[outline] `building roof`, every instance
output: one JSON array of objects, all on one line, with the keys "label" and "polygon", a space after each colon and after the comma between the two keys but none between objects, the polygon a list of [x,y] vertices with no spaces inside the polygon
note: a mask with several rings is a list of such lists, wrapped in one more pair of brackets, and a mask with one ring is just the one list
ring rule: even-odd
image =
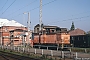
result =
[{"label": "building roof", "polygon": [[[45,28],[57,28],[57,26],[56,26],[44,25],[43,24],[41,25]],[[34,27],[39,27],[39,24],[38,24]],[[59,26],[58,28],[60,28]]]},{"label": "building roof", "polygon": [[69,33],[71,36],[80,35],[85,35],[85,31],[82,30],[78,28],[77,29],[69,31]]},{"label": "building roof", "polygon": [[25,27],[25,26],[21,24],[14,20],[1,19],[0,17],[0,27],[3,26],[20,26]]},{"label": "building roof", "polygon": [[14,29],[16,30],[12,30],[9,32],[20,31],[27,32],[27,30],[19,29]]}]

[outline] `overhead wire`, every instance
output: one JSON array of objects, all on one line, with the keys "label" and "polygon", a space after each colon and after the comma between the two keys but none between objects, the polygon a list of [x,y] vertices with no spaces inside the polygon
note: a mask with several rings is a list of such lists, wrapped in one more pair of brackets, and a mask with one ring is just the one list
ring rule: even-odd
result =
[{"label": "overhead wire", "polygon": [[[84,17],[80,17],[68,19],[64,20],[58,21],[47,23],[48,24],[53,23],[57,23],[65,21],[69,21],[72,20],[85,18],[90,17],[90,16],[82,16]],[[87,12],[84,12],[72,15],[70,16],[74,16],[86,13],[90,12],[90,11],[85,11]]]},{"label": "overhead wire", "polygon": [[90,17],[90,16],[82,16],[84,17],[80,17],[68,19],[64,20],[58,21],[47,23],[48,24],[53,23],[57,23],[65,21],[70,21],[80,19],[86,18]]},{"label": "overhead wire", "polygon": [[33,3],[34,3],[38,0],[34,0],[34,1],[20,8],[12,13],[6,16],[9,16],[21,10],[22,9],[27,7]]},{"label": "overhead wire", "polygon": [[58,0],[54,0],[52,1],[51,1],[47,3],[42,5],[43,6],[44,6],[53,2],[57,1]]},{"label": "overhead wire", "polygon": [[[75,19],[81,19],[86,17],[79,17],[79,18],[74,18],[74,19],[67,19],[67,20],[62,20],[62,21],[75,20]],[[48,5],[49,4],[56,1],[56,0],[54,0],[44,4],[42,6]],[[39,6],[30,10],[29,11],[32,11],[40,7]],[[75,14],[75,15],[83,14],[83,13],[87,13],[87,12],[79,13],[79,14]],[[14,17],[19,16],[19,15],[23,15],[21,13],[15,16]],[[60,22],[60,21],[57,21],[57,22]],[[55,23],[55,22],[52,22],[52,23]],[[88,18],[89,16],[87,16]],[[71,15],[74,16],[74,15]],[[27,11],[28,12],[28,11]],[[90,11],[89,11],[90,12]],[[13,17],[12,17],[13,18]]]},{"label": "overhead wire", "polygon": [[[42,5],[43,6],[47,5],[56,1],[58,0],[54,0],[52,1],[51,1]],[[36,7],[26,12],[32,11],[40,7],[39,5],[38,7]],[[20,15],[22,15],[22,13],[21,13],[17,15],[12,17],[12,18],[16,17]]]},{"label": "overhead wire", "polygon": [[[71,19],[61,20],[64,21],[68,21],[72,20],[81,19],[85,18],[90,17],[90,16],[83,16],[85,17],[80,17]],[[52,0],[54,1],[51,1],[47,3],[42,5],[43,6],[44,6],[56,1],[57,0]],[[23,9],[23,8],[28,6],[29,4],[25,6],[17,10],[17,11]],[[32,11],[38,8],[39,8],[39,6],[30,10],[28,11]],[[54,22],[50,22],[53,23],[55,23],[60,22],[62,21],[58,21]],[[14,17],[21,15],[21,13],[15,16]],[[37,0],[33,1],[34,2]],[[76,13],[76,15],[77,15],[77,14]]]},{"label": "overhead wire", "polygon": [[[42,5],[43,6],[44,6],[56,1],[57,0],[52,0],[54,1],[51,1],[47,3]],[[40,6],[37,7],[30,10],[29,11],[35,10],[36,9],[40,7]]]},{"label": "overhead wire", "polygon": [[2,11],[2,14],[0,16],[4,14],[14,3],[16,0],[14,0],[8,7],[3,13]]},{"label": "overhead wire", "polygon": [[7,3],[9,1],[7,0],[0,10],[1,11]]}]

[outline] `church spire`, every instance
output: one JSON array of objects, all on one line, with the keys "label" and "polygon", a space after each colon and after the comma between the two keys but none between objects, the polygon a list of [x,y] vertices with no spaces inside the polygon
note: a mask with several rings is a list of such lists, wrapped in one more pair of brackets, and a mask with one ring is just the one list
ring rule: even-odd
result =
[{"label": "church spire", "polygon": [[72,23],[70,30],[74,30],[75,28],[73,20]]}]

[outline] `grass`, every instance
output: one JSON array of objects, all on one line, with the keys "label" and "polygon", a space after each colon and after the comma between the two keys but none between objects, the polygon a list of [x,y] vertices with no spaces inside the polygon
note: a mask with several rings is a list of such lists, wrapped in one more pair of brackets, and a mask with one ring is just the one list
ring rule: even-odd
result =
[{"label": "grass", "polygon": [[21,52],[19,52],[11,50],[4,49],[0,49],[0,51],[2,51],[8,53],[17,55],[24,56],[32,58],[36,58],[42,60],[52,60],[50,59],[54,60],[55,59],[49,58],[48,58],[44,55],[37,54],[33,54]]},{"label": "grass", "polygon": [[70,49],[74,52],[79,52],[90,53],[90,48],[72,48]]}]

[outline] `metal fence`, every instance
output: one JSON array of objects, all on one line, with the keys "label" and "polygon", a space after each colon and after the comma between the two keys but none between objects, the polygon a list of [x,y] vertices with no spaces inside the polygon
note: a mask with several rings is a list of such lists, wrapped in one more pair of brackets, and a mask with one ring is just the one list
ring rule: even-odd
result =
[{"label": "metal fence", "polygon": [[6,49],[15,51],[20,52],[28,53],[39,54],[44,55],[53,56],[61,58],[73,58],[77,57],[77,53],[75,56],[75,54],[71,54],[71,52],[69,51],[61,51],[53,50],[41,49],[29,48],[25,47],[21,47],[9,46],[0,46],[1,49]]}]

